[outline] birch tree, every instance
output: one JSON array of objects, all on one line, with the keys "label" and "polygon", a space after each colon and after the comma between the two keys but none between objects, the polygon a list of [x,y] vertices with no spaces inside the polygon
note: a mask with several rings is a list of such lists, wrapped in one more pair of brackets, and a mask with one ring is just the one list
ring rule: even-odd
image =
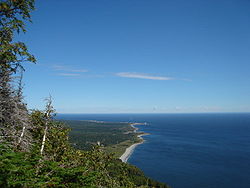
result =
[{"label": "birch tree", "polygon": [[46,98],[47,105],[46,103],[45,118],[45,125],[43,137],[40,151],[40,154],[43,155],[44,148],[46,140],[49,127],[49,125],[51,122],[52,115],[54,112],[54,108],[53,110],[51,95],[47,100]]}]

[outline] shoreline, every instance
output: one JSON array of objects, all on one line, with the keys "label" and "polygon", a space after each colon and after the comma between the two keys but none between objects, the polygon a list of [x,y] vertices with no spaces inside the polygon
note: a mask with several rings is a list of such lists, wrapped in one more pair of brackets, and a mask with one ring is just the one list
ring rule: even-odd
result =
[{"label": "shoreline", "polygon": [[[148,133],[143,133],[143,132],[140,134],[136,136],[140,139],[140,142],[132,144],[132,145],[126,148],[125,152],[121,155],[119,159],[123,161],[121,162],[127,163],[128,160],[134,151],[137,146],[144,143],[145,140],[142,137],[142,136],[149,135]],[[138,128],[133,125],[143,125],[143,123],[133,123],[129,125],[133,128],[134,128],[134,133],[136,133],[139,128]]]}]

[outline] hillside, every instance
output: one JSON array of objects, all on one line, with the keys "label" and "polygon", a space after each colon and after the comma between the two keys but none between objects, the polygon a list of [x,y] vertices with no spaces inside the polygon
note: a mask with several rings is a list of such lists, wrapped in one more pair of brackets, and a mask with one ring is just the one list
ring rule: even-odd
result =
[{"label": "hillside", "polygon": [[50,122],[50,128],[48,132],[43,155],[41,155],[39,151],[40,139],[42,136],[42,129],[45,122],[43,118],[43,113],[39,111],[36,111],[31,114],[32,123],[40,126],[33,130],[33,137],[36,139],[31,150],[26,152],[18,150],[5,144],[1,144],[0,153],[0,186],[3,187],[158,187],[167,188],[168,186],[162,183],[157,182],[147,177],[137,168],[131,165],[122,162],[112,155],[108,154],[99,146],[95,146],[90,150],[86,151],[73,148],[69,142],[68,134],[70,130],[60,123],[53,121]]}]

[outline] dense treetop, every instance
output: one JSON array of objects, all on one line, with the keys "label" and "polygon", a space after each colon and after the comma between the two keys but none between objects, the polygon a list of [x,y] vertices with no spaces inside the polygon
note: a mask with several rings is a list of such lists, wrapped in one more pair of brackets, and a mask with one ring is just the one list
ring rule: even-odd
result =
[{"label": "dense treetop", "polygon": [[14,42],[14,34],[21,32],[26,32],[25,25],[25,21],[31,21],[31,17],[30,13],[34,10],[34,0],[1,0],[0,3],[0,65],[1,69],[7,69],[16,72],[18,67],[22,67],[21,63],[26,61],[31,62],[35,62],[36,60],[34,56],[29,53],[27,47],[24,43],[20,42]]}]

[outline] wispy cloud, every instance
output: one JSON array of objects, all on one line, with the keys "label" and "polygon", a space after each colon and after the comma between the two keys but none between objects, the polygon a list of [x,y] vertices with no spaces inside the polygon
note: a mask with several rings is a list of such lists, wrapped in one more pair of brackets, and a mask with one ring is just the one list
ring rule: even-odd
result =
[{"label": "wispy cloud", "polygon": [[172,80],[175,79],[171,77],[155,76],[143,73],[127,72],[119,72],[121,73],[116,73],[116,76],[130,78],[146,79],[153,80]]},{"label": "wispy cloud", "polygon": [[71,77],[75,77],[80,76],[80,74],[68,73],[60,73],[56,75],[62,76]]},{"label": "wispy cloud", "polygon": [[72,72],[81,73],[88,72],[88,70],[84,69],[73,69],[66,66],[55,65],[54,67],[53,65],[53,69],[57,71],[63,71]]}]

